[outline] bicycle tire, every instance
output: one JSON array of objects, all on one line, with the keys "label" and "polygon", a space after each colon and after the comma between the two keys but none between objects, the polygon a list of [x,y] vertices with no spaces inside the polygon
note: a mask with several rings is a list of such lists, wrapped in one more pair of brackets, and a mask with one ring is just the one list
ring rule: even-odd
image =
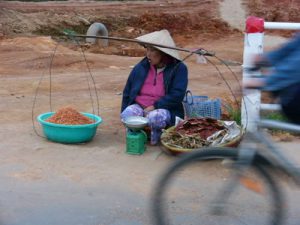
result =
[{"label": "bicycle tire", "polygon": [[[151,211],[153,224],[158,225],[174,225],[170,223],[166,215],[165,208],[165,202],[164,196],[170,182],[176,175],[178,171],[186,167],[190,164],[195,163],[199,161],[203,161],[221,159],[221,160],[225,159],[236,160],[238,154],[237,149],[229,148],[207,148],[207,149],[195,151],[187,154],[177,160],[168,167],[159,178],[154,189],[151,200]],[[259,162],[263,161],[266,162],[266,159],[260,155],[256,155],[251,166],[254,170],[264,181],[270,191],[270,199],[272,202],[271,211],[269,217],[267,224],[260,224],[263,225],[282,225],[284,217],[283,200],[282,193],[278,185],[266,170],[266,168]],[[198,223],[203,225],[203,222]],[[213,224],[219,224],[218,222]]]}]

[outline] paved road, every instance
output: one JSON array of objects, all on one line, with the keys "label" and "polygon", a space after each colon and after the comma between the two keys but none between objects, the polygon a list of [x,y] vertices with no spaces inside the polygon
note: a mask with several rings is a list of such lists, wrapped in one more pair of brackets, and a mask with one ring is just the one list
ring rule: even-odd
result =
[{"label": "paved road", "polygon": [[[175,158],[161,153],[159,147],[149,147],[146,153],[141,156],[131,156],[124,153],[124,144],[123,137],[116,137],[116,142],[113,146],[105,142],[106,136],[111,134],[100,131],[93,142],[85,145],[76,146],[55,144],[42,139],[33,134],[28,124],[19,124],[22,133],[15,135],[15,130],[9,125],[3,125],[1,133],[2,138],[0,153],[0,177],[1,181],[0,190],[0,225],[134,225],[151,224],[149,218],[149,203],[150,195],[156,176]],[[293,208],[289,212],[288,225],[297,225],[300,220],[300,211],[298,206],[300,199],[298,190],[285,187],[289,204]],[[299,142],[282,144],[286,151],[300,166],[300,159],[298,151]],[[197,168],[191,168],[188,172],[185,182],[188,188],[192,188],[194,184],[203,184],[203,180],[196,180],[198,172]],[[258,211],[249,204],[249,209],[243,213],[250,216]],[[207,179],[218,174],[218,171],[208,170]],[[239,220],[233,219],[230,224],[240,224]],[[195,218],[194,224],[204,224]],[[250,198],[244,195],[246,202],[251,202]],[[186,219],[182,217],[177,221]]]}]

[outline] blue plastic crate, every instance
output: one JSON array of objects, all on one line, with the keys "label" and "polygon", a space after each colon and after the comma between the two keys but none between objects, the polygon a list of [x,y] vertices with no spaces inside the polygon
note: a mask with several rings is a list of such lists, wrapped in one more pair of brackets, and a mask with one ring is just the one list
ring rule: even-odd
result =
[{"label": "blue plastic crate", "polygon": [[221,100],[217,98],[218,99],[211,99],[210,100],[208,96],[194,96],[188,91],[186,96],[183,102],[184,109],[185,111],[185,115],[187,118],[200,117],[208,117],[216,119],[221,119]]}]

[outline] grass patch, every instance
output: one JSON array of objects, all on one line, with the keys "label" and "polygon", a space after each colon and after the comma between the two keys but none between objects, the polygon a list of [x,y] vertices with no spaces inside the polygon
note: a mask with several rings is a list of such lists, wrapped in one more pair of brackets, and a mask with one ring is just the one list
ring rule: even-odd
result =
[{"label": "grass patch", "polygon": [[234,121],[239,125],[241,125],[241,110],[240,108],[236,108],[229,104],[223,104],[224,107],[227,112],[228,119]]},{"label": "grass patch", "polygon": [[[297,136],[299,135],[292,133],[294,132],[290,132],[278,129],[268,129],[271,134],[276,136],[278,137],[280,141],[289,141],[291,140],[293,136]],[[274,111],[270,113],[262,113],[261,117],[264,119],[272,120],[282,122],[289,122],[289,121],[286,116],[279,112],[275,111]]]},{"label": "grass patch", "polygon": [[288,122],[288,120],[282,113],[278,112],[273,112],[266,114],[262,114],[262,116],[263,118],[277,121]]}]

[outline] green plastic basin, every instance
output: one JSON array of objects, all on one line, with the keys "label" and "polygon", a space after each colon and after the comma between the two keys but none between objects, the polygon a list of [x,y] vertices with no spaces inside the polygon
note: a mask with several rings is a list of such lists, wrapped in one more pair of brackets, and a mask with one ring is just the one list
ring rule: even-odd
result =
[{"label": "green plastic basin", "polygon": [[52,123],[46,121],[48,118],[54,114],[54,112],[46,112],[48,113],[40,114],[37,118],[38,122],[40,123],[43,129],[44,134],[47,138],[48,140],[56,142],[70,144],[87,142],[92,140],[96,133],[97,128],[100,123],[102,122],[102,118],[96,115],[88,113],[81,113],[84,115],[95,121],[95,122],[91,124],[77,125],[68,125]]}]

